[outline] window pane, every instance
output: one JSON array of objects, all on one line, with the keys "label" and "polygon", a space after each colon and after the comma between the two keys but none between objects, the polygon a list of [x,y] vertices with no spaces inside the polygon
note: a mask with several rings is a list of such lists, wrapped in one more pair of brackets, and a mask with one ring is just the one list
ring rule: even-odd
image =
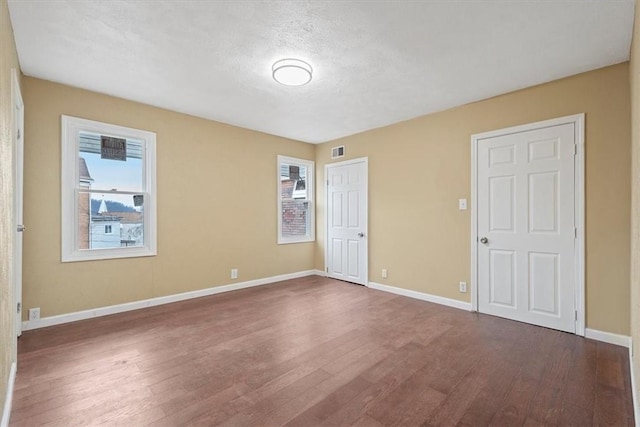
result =
[{"label": "window pane", "polygon": [[303,200],[289,199],[282,201],[282,237],[286,239],[287,238],[302,237],[307,236],[309,225],[308,221],[309,215],[309,202]]},{"label": "window pane", "polygon": [[121,194],[99,193],[80,191],[78,195],[78,205],[79,211],[78,220],[78,248],[83,250],[144,246],[144,230],[143,199],[141,195],[137,196]]},{"label": "window pane", "polygon": [[152,132],[62,115],[61,119],[62,133],[61,147],[62,151],[61,261],[66,262],[150,256],[157,254],[155,193],[156,195],[156,134]]},{"label": "window pane", "polygon": [[313,162],[301,159],[297,159],[284,156],[278,156],[279,193],[278,208],[278,244],[284,244],[313,241],[314,237],[313,185]]},{"label": "window pane", "polygon": [[143,191],[143,168],[142,155],[143,145],[141,141],[122,139],[84,132],[80,132],[79,137],[80,164],[79,175],[80,187],[89,187],[93,189],[105,190],[130,191],[139,192]]},{"label": "window pane", "polygon": [[282,188],[282,199],[307,199],[307,186],[306,184],[308,171],[306,166],[286,164],[282,162],[280,170],[281,175],[280,179]]},{"label": "window pane", "polygon": [[281,176],[280,180],[282,200],[282,238],[306,237],[308,233],[308,214],[309,204],[307,201],[307,190],[306,186],[307,168],[306,166],[282,163],[280,168]]}]

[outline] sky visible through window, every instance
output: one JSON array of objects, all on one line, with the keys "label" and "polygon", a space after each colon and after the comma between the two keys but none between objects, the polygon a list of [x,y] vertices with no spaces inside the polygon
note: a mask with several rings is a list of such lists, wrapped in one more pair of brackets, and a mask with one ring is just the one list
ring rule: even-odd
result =
[{"label": "sky visible through window", "polygon": [[[82,152],[79,154],[85,159],[88,171],[93,181],[91,184],[91,190],[114,190],[121,191],[142,192],[142,159],[127,157],[126,161],[102,159],[99,153]],[[104,194],[105,200],[113,200],[134,208],[133,195]],[[95,193],[91,195],[93,199],[102,200],[102,195]],[[140,207],[136,207],[135,210],[140,210]]]}]

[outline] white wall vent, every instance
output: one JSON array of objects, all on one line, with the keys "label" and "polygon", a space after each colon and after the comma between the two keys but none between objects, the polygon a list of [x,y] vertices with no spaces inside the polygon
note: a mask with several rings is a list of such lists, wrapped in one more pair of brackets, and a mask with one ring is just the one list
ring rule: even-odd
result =
[{"label": "white wall vent", "polygon": [[331,150],[331,158],[333,159],[337,158],[344,157],[345,153],[345,146],[343,145],[344,146],[333,147]]}]

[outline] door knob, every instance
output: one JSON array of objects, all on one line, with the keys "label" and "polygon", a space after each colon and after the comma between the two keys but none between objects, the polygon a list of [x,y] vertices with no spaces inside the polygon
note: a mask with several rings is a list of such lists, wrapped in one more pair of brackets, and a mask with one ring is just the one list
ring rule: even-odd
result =
[{"label": "door knob", "polygon": [[487,244],[488,242],[488,238],[484,237],[483,236],[480,240],[481,243],[483,244]]},{"label": "door knob", "polygon": [[359,232],[358,235],[358,236],[362,238],[363,236],[364,238],[364,233],[363,232]]},{"label": "door knob", "polygon": [[23,225],[17,225],[17,232],[24,232],[26,229],[27,228]]}]

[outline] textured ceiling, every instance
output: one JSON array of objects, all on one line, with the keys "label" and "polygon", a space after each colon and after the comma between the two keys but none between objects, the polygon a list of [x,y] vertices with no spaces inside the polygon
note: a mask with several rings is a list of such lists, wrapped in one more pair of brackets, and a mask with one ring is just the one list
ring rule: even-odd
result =
[{"label": "textured ceiling", "polygon": [[[459,1],[157,1],[8,0],[22,71],[27,75],[75,86],[238,126],[307,142],[322,142],[627,60],[630,49],[634,0],[564,1],[473,0]],[[271,78],[271,66],[276,60],[289,57],[301,58],[314,66],[313,80],[304,87],[285,87]]]}]

